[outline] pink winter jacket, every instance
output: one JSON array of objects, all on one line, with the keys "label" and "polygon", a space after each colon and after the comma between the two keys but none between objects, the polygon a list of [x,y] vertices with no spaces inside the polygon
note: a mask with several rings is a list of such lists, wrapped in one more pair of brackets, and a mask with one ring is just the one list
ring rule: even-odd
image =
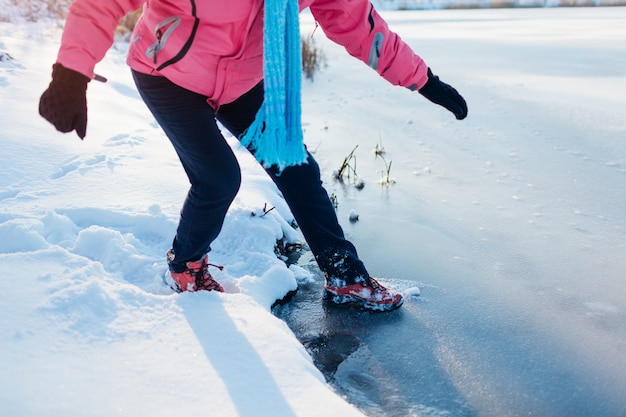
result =
[{"label": "pink winter jacket", "polygon": [[[215,107],[233,101],[256,85],[263,78],[262,45],[263,21],[263,0],[74,0],[68,16],[57,61],[66,67],[93,78],[95,65],[101,60],[112,44],[115,29],[119,20],[128,12],[143,7],[143,13],[133,32],[127,60],[130,67],[141,73],[164,76],[176,84],[208,97],[209,103]],[[300,10],[308,7],[327,36],[336,43],[343,45],[350,54],[366,63],[392,84],[406,87],[414,90],[422,87],[427,81],[427,65],[387,25],[367,0],[299,0]]]}]

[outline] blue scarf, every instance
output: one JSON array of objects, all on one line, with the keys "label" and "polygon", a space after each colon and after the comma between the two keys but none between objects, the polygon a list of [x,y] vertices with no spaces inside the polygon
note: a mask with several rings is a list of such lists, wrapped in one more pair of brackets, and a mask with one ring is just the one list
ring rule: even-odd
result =
[{"label": "blue scarf", "polygon": [[257,160],[265,167],[277,166],[280,171],[289,166],[306,163],[307,155],[304,145],[301,122],[301,52],[299,24],[299,12],[297,0],[265,0],[264,11],[264,101],[253,122],[240,138],[242,144],[253,151]]}]

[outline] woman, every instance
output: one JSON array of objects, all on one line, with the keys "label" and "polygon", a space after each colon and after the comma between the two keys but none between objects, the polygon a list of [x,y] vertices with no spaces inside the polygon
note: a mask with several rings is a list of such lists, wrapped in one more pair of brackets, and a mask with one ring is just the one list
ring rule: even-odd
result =
[{"label": "woman", "polygon": [[[134,30],[127,60],[141,96],[174,146],[192,186],[182,209],[177,232],[167,258],[171,276],[181,291],[211,290],[224,291],[208,272],[207,256],[212,242],[220,232],[225,215],[239,188],[241,176],[237,160],[218,128],[217,121],[239,138],[250,127],[263,103],[265,92],[263,59],[264,45],[264,0],[76,0],[70,8],[57,61],[53,66],[52,81],[40,99],[40,114],[63,132],[76,131],[81,139],[85,137],[87,121],[86,91],[88,82],[95,77],[94,68],[112,44],[114,31],[120,18],[143,5],[143,13]],[[388,311],[399,307],[403,301],[401,294],[384,287],[369,275],[354,246],[346,240],[328,196],[321,183],[318,165],[307,151],[304,163],[288,166],[266,165],[266,170],[283,194],[326,280],[326,292],[333,303],[354,303],[366,309]],[[431,101],[448,109],[460,120],[467,116],[467,104],[454,88],[440,81],[420,58],[388,26],[367,0],[300,0],[299,11],[307,7],[330,39],[344,46],[350,54],[363,61],[391,83],[415,90]]]}]

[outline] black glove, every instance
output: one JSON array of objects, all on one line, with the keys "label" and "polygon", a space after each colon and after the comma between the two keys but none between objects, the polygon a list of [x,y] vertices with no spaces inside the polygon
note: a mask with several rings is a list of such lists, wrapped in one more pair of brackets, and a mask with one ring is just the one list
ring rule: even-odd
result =
[{"label": "black glove", "polygon": [[462,120],[467,116],[468,112],[467,104],[461,95],[451,86],[439,80],[439,77],[433,74],[430,68],[428,70],[428,81],[422,88],[418,90],[424,97],[434,103],[444,107],[453,113],[458,120]]},{"label": "black glove", "polygon": [[53,124],[58,131],[66,133],[75,130],[78,136],[82,139],[86,136],[87,116],[87,106],[86,95],[87,85],[90,79],[82,74],[70,69],[64,67],[58,63],[53,65],[52,80],[47,90],[42,94],[39,104],[39,114]]}]

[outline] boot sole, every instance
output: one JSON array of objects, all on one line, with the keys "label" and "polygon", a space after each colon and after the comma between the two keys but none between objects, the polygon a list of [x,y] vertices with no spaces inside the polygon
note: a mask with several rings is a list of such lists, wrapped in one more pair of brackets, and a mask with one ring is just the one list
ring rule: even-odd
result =
[{"label": "boot sole", "polygon": [[163,280],[164,284],[177,293],[181,293],[182,291],[181,289],[178,285],[173,279],[169,271],[168,272],[167,270],[163,276]]},{"label": "boot sole", "polygon": [[400,301],[394,304],[384,304],[374,303],[363,299],[358,297],[347,295],[341,295],[325,290],[325,298],[333,303],[338,305],[349,304],[353,304],[364,309],[372,311],[385,312],[394,310],[400,307],[404,303],[404,298],[401,298]]}]

